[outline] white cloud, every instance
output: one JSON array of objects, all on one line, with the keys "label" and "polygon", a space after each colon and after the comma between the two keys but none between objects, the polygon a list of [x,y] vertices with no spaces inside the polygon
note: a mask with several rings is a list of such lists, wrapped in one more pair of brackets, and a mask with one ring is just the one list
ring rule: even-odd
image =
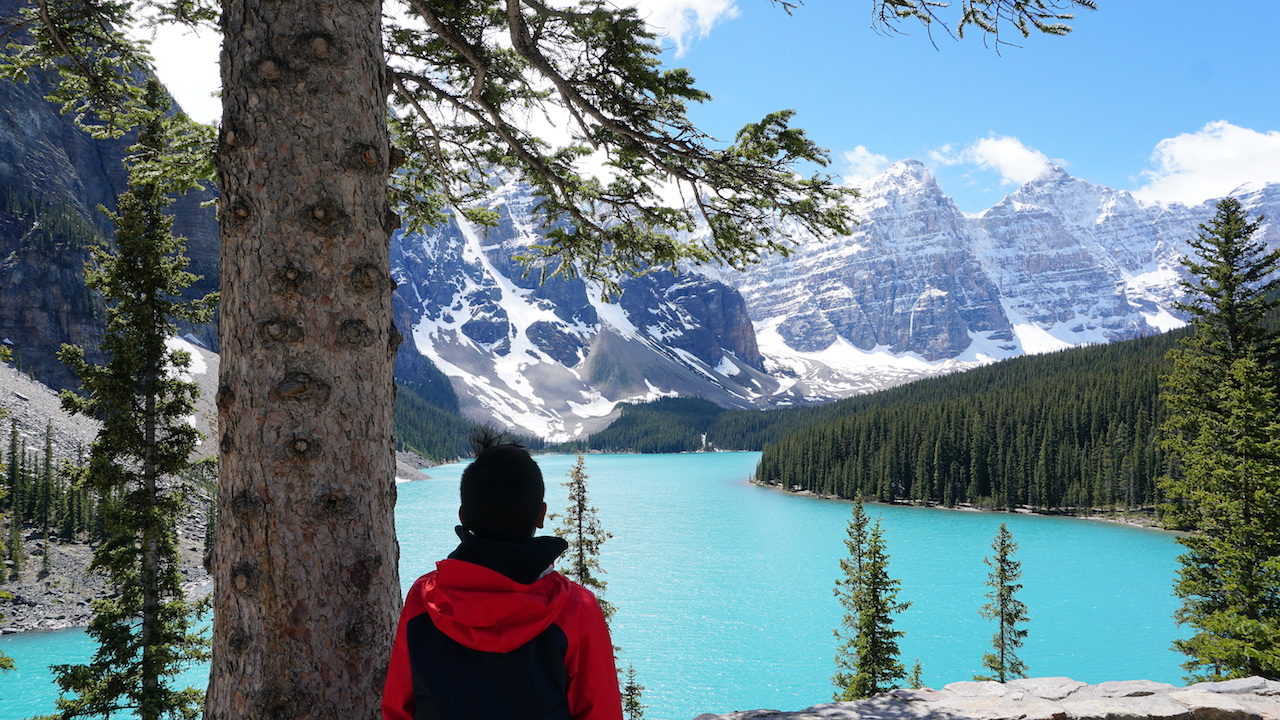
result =
[{"label": "white cloud", "polygon": [[690,41],[696,37],[705,37],[718,22],[737,17],[739,12],[734,0],[633,0],[641,16],[652,29],[662,34],[675,45],[677,57],[682,55]]},{"label": "white cloud", "polygon": [[1051,170],[1054,163],[1043,153],[1027,146],[1015,137],[993,135],[974,142],[960,150],[949,144],[929,152],[929,157],[932,162],[945,166],[968,165],[995,172],[1000,175],[1002,184],[1018,186],[1042,177]]},{"label": "white cloud", "polygon": [[998,172],[1005,184],[1021,185],[1042,177],[1052,169],[1052,164],[1046,155],[1037,150],[1027,147],[1018,138],[993,136],[978,141],[970,146],[969,151],[974,163],[982,168]]},{"label": "white cloud", "polygon": [[851,186],[862,184],[885,171],[890,163],[886,156],[870,152],[865,146],[860,145],[849,151],[845,151],[842,157],[847,168],[844,175],[844,183]]},{"label": "white cloud", "polygon": [[1187,204],[1198,204],[1209,199],[1225,196],[1242,184],[1280,181],[1280,131],[1261,132],[1233,125],[1223,120],[1208,123],[1198,131],[1162,140],[1156,146],[1151,157],[1152,169],[1141,173],[1144,182],[1133,194],[1138,199],[1147,202],[1179,202]]}]

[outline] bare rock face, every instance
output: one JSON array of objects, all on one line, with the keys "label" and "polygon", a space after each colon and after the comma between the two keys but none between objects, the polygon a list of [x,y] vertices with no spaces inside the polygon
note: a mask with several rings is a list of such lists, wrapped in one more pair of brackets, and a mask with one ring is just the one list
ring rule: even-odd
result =
[{"label": "bare rock face", "polygon": [[1280,682],[1255,677],[1216,683],[1198,683],[1184,688],[1145,680],[1110,681],[1091,686],[1062,676],[1014,680],[1008,683],[988,682],[955,682],[938,691],[927,688],[894,690],[865,700],[819,704],[797,712],[757,710],[698,715],[694,720],[1138,720],[1280,720]]},{"label": "bare rock face", "polygon": [[[29,84],[0,81],[0,204],[0,339],[11,342],[20,367],[57,389],[78,384],[55,356],[62,343],[82,345],[94,362],[105,319],[101,303],[84,285],[83,267],[95,245],[109,245],[113,229],[98,207],[115,208],[117,195],[126,188],[127,174],[122,162],[133,139],[95,140],[76,126],[72,117],[44,99],[51,86],[47,77],[36,73]],[[202,278],[188,290],[188,297],[198,297],[217,289],[219,260],[217,225],[212,208],[200,206],[213,195],[209,192],[189,195],[168,208],[174,216],[174,233],[188,238],[189,270]],[[183,333],[192,332],[206,347],[217,350],[216,322],[208,326],[181,329]],[[0,0],[0,17],[14,16],[20,3],[16,0]]]}]

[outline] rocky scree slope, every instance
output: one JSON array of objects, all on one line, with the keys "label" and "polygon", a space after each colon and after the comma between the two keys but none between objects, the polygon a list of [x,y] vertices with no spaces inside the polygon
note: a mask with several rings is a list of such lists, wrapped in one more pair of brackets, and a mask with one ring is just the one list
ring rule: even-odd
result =
[{"label": "rocky scree slope", "polygon": [[[0,633],[54,629],[87,625],[91,615],[91,600],[104,595],[108,589],[103,576],[87,571],[94,550],[91,544],[66,542],[56,538],[47,543],[38,528],[25,528],[22,538],[27,561],[19,579],[0,583],[0,589],[15,596],[0,603]],[[11,427],[16,426],[20,438],[30,450],[43,449],[46,427],[50,430],[55,463],[78,460],[97,436],[98,423],[90,418],[65,414],[55,391],[9,366],[0,363],[0,427],[6,448]],[[183,572],[189,594],[198,595],[208,591],[210,580],[203,566],[203,543],[207,510],[212,498],[204,488],[195,488],[191,496],[192,506],[177,524]],[[190,377],[202,387],[196,415],[192,420],[205,437],[199,451],[210,452],[218,446],[208,438],[216,437],[216,413],[213,403],[217,374],[217,355],[186,342],[172,341],[193,354]],[[49,555],[49,573],[42,572],[46,551]]]}]

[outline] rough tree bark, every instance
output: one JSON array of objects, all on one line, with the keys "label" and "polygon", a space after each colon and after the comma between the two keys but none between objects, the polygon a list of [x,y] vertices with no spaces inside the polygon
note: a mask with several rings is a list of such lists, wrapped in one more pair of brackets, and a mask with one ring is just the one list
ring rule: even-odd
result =
[{"label": "rough tree bark", "polygon": [[221,377],[217,399],[222,427],[218,514],[220,528],[212,563],[215,585],[214,655],[205,715],[210,720],[375,718],[400,600],[393,515],[395,493],[392,430],[393,358],[401,337],[391,324],[387,184],[389,172],[380,1],[229,0],[223,4],[223,123],[218,151],[222,261]]}]

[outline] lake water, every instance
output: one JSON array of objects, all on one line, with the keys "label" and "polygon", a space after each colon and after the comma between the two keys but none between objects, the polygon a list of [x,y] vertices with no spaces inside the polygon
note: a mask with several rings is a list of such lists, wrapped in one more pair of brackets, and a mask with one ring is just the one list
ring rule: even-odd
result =
[{"label": "lake water", "polygon": [[[688,720],[699,713],[761,708],[796,710],[830,699],[835,641],[831,634],[842,613],[832,592],[851,508],[850,503],[793,496],[747,484],[759,453],[595,455],[586,457],[591,499],[612,539],[604,544],[601,560],[609,585],[605,596],[618,607],[613,629],[623,665],[634,662],[650,720]],[[1007,522],[1019,546],[1030,633],[1020,654],[1034,676],[1066,675],[1087,682],[1139,678],[1179,683],[1181,657],[1168,648],[1179,632],[1170,619],[1177,603],[1170,593],[1179,549],[1171,533],[1075,519],[869,505],[869,514],[882,520],[890,554],[889,573],[902,582],[899,598],[913,604],[897,618],[904,664],[920,659],[926,684],[934,687],[973,676],[994,630],[976,611],[985,601],[987,569],[983,562],[1000,522]],[[431,468],[428,479],[400,485],[397,512],[404,589],[454,547],[459,465]],[[83,662],[92,651],[81,631],[11,635],[0,638],[0,650],[14,657],[20,670],[0,676],[0,720],[13,720],[52,710],[55,693],[45,666],[55,662]],[[548,485],[548,502],[553,511],[565,505],[564,481],[572,456],[539,457]],[[187,676],[199,683],[199,668]]]}]

